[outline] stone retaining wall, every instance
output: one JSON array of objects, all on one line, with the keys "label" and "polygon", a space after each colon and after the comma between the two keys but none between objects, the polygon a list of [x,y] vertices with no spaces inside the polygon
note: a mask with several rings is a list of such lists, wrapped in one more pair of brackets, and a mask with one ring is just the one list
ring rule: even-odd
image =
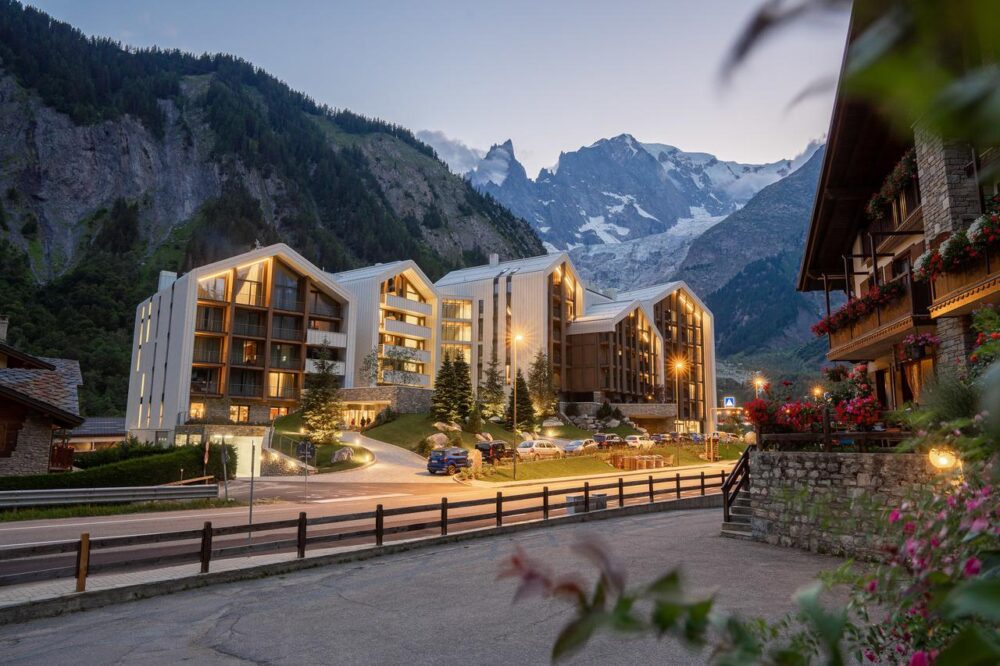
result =
[{"label": "stone retaining wall", "polygon": [[884,510],[897,506],[914,490],[931,484],[938,476],[925,455],[885,453],[838,453],[753,451],[750,458],[752,522],[752,539],[771,544],[861,559],[881,558],[879,537]]},{"label": "stone retaining wall", "polygon": [[405,386],[387,386],[363,387],[357,387],[341,389],[341,395],[343,403],[363,402],[387,402],[394,411],[401,413],[424,413],[430,411],[432,398],[434,393],[433,389]]}]

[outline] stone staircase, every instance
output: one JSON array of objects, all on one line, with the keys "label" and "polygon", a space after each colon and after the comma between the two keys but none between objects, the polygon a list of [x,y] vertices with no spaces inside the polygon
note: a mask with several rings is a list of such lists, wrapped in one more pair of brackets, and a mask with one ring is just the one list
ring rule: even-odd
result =
[{"label": "stone staircase", "polygon": [[725,537],[748,540],[751,540],[751,507],[749,498],[746,493],[740,493],[730,506],[730,521],[722,521],[721,535]]}]

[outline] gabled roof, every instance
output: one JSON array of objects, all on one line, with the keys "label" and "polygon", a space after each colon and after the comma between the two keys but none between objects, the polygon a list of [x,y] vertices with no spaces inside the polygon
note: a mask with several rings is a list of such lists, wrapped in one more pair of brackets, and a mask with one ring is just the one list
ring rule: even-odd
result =
[{"label": "gabled roof", "polygon": [[653,320],[653,316],[650,306],[637,299],[613,301],[594,304],[588,308],[586,314],[576,318],[569,323],[567,334],[570,335],[612,331],[618,323],[632,312],[638,309],[642,311],[651,324]]},{"label": "gabled roof", "polygon": [[568,254],[564,252],[563,252],[501,262],[494,265],[488,264],[480,266],[456,270],[447,274],[437,281],[436,286],[444,286],[489,279],[510,273],[522,274],[536,272],[547,272],[564,262],[571,262]]},{"label": "gabled roof", "polygon": [[414,272],[423,284],[419,285],[428,287],[433,294],[435,290],[434,284],[424,273],[416,262],[412,260],[401,260],[392,262],[382,263],[338,273],[328,274],[334,281],[348,287],[353,283],[370,280],[382,281],[387,280],[401,273],[408,271]]},{"label": "gabled roof", "polygon": [[42,360],[54,369],[34,368],[0,368],[0,395],[13,401],[48,414],[60,425],[66,427],[74,427],[82,423],[84,419],[79,416],[78,389],[83,382],[78,361],[64,359],[42,358]]},{"label": "gabled roof", "polygon": [[636,299],[641,301],[651,309],[657,303],[678,290],[682,290],[695,301],[698,306],[711,318],[713,316],[710,310],[697,294],[683,281],[673,281],[617,294],[617,299],[622,300]]},{"label": "gabled roof", "polygon": [[[55,367],[40,358],[19,350],[5,342],[0,342],[0,354],[6,355],[10,359],[15,359],[19,365],[28,368],[32,368],[54,370]],[[13,364],[8,361],[8,368]]]},{"label": "gabled roof", "polygon": [[85,419],[81,425],[73,429],[69,434],[70,437],[118,436],[119,435],[124,437],[127,431],[124,417],[95,417]]}]

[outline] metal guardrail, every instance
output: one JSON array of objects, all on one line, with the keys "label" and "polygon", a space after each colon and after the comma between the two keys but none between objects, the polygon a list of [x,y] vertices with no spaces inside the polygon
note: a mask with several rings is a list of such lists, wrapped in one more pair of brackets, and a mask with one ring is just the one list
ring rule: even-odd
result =
[{"label": "metal guardrail", "polygon": [[218,484],[191,486],[148,486],[109,488],[89,488],[4,491],[0,492],[0,509],[81,504],[102,504],[165,500],[183,500],[214,499],[218,497]]}]

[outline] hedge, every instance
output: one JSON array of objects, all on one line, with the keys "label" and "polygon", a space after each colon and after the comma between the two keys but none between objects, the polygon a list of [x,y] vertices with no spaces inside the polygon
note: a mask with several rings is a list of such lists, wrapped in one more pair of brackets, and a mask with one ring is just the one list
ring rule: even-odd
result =
[{"label": "hedge", "polygon": [[[153,455],[129,459],[96,467],[79,472],[0,478],[0,491],[9,490],[113,487],[159,485],[181,480],[181,468],[185,478],[201,476],[203,467],[203,448],[199,446],[183,446],[168,450],[162,455]],[[211,445],[207,473],[222,479],[221,446]],[[228,477],[232,478],[236,469],[236,452],[234,446],[228,446]]]},{"label": "hedge", "polygon": [[73,465],[82,469],[88,469],[122,461],[154,455],[162,455],[172,453],[174,449],[145,443],[140,443],[133,439],[121,442],[110,447],[99,451],[78,453],[74,455]]}]

